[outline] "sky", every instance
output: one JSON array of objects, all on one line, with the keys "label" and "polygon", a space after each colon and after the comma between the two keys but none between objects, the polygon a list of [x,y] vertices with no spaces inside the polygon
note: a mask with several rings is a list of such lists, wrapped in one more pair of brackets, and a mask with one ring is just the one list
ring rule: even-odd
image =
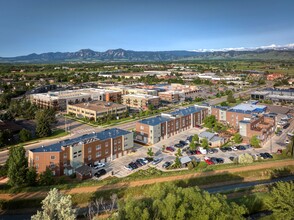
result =
[{"label": "sky", "polygon": [[144,51],[178,50],[213,49],[239,47],[252,47],[269,45],[273,44],[282,45],[294,43],[294,0],[0,0],[0,57],[9,57],[33,53],[56,52],[73,52],[82,49],[91,49],[97,51],[103,51],[120,48],[131,50]]}]

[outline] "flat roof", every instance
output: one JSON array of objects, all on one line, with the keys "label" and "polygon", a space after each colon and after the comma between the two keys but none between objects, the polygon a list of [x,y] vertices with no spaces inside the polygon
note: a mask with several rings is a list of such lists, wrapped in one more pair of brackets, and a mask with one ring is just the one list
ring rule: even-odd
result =
[{"label": "flat roof", "polygon": [[140,122],[140,123],[149,125],[154,126],[171,120],[171,118],[162,116],[155,116],[157,117],[147,118],[149,119],[144,119],[138,122]]},{"label": "flat roof", "polygon": [[62,147],[64,147],[68,146],[82,142],[83,143],[91,139],[102,140],[106,140],[112,138],[114,138],[131,133],[130,131],[124,130],[117,128],[110,128],[112,129],[107,129],[103,131],[96,133],[87,134],[80,136],[76,138],[66,140],[58,142],[54,144],[42,147],[37,148],[35,149],[31,149],[30,151],[35,153],[36,152],[60,152]]},{"label": "flat roof", "polygon": [[67,106],[73,106],[86,109],[92,110],[97,112],[106,111],[109,109],[116,108],[126,108],[126,106],[121,104],[111,102],[99,101],[93,101],[86,103],[70,104]]},{"label": "flat roof", "polygon": [[265,111],[267,107],[263,105],[259,105],[243,103],[241,104],[240,104],[236,106],[229,109],[229,111],[233,112],[237,112],[252,113],[261,113]]},{"label": "flat roof", "polygon": [[191,106],[183,109],[179,109],[175,111],[169,113],[169,114],[174,115],[180,115],[184,116],[198,112],[200,112],[200,111],[204,109],[202,108],[200,108],[195,106]]},{"label": "flat roof", "polygon": [[122,96],[123,97],[130,97],[141,98],[150,99],[154,98],[158,98],[160,97],[146,94],[127,94]]}]

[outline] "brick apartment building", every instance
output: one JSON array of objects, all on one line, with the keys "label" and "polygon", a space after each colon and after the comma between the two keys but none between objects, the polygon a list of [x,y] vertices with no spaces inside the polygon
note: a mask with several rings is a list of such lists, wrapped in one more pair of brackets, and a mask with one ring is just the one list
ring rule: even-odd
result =
[{"label": "brick apartment building", "polygon": [[38,173],[42,173],[48,168],[52,170],[54,175],[58,176],[63,175],[69,175],[73,173],[75,169],[85,164],[92,164],[95,162],[108,162],[124,155],[133,147],[133,134],[132,132],[116,128],[111,128],[97,133],[87,134],[76,138],[63,141],[48,146],[44,146],[34,149],[29,150],[28,157],[28,164],[35,167]]},{"label": "brick apartment building", "polygon": [[275,129],[275,120],[274,118],[264,115],[262,116],[252,117],[251,119],[247,120],[243,120],[239,122],[239,132],[243,137],[245,141],[249,142],[250,138],[254,137],[252,136],[257,136],[258,139],[262,142],[264,142],[268,140],[270,136],[274,133]]},{"label": "brick apartment building", "polygon": [[122,104],[132,108],[136,108],[145,110],[149,108],[148,107],[149,105],[153,105],[154,107],[158,107],[159,105],[160,100],[158,96],[149,95],[143,94],[130,94],[126,95],[123,95],[122,98]]},{"label": "brick apartment building", "polygon": [[246,120],[251,118],[252,114],[256,114],[265,113],[266,109],[266,106],[261,105],[257,105],[253,103],[248,104],[246,103],[244,104],[240,104],[236,106],[231,108],[220,106],[212,106],[210,110],[211,115],[214,115],[218,121],[222,122],[236,129],[240,128],[239,127],[239,122],[243,120]]},{"label": "brick apartment building", "polygon": [[87,118],[96,121],[98,117],[99,118],[105,117],[106,114],[115,115],[118,117],[122,115],[123,113],[127,111],[127,106],[120,104],[111,102],[97,101],[93,101],[88,103],[68,104],[67,107],[67,114],[73,114],[77,117],[82,118]]},{"label": "brick apartment building", "polygon": [[208,110],[205,108],[200,108],[195,106],[191,106],[191,107],[180,109],[171,113],[161,114],[161,116],[157,116],[152,118],[144,119],[136,123],[136,129],[135,140],[142,143],[149,144],[153,144],[157,143],[162,140],[169,138],[177,134],[201,124],[206,116],[208,115]]}]

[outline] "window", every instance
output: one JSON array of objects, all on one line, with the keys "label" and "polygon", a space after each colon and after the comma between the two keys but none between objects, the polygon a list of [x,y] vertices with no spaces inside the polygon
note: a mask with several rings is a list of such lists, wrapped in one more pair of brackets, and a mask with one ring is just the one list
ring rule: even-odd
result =
[{"label": "window", "polygon": [[56,174],[55,171],[52,171],[53,176],[57,175]]},{"label": "window", "polygon": [[114,150],[115,153],[117,149],[117,148],[115,145]]},{"label": "window", "polygon": [[140,126],[140,129],[143,130],[144,130],[144,126]]},{"label": "window", "polygon": [[88,153],[91,153],[92,149],[91,147],[88,147]]},{"label": "window", "polygon": [[96,153],[96,158],[97,158],[101,156],[101,152],[100,151]]},{"label": "window", "polygon": [[78,153],[81,153],[81,150],[79,150]]},{"label": "window", "polygon": [[67,158],[67,154],[65,153],[64,152],[63,158],[66,159]]},{"label": "window", "polygon": [[96,150],[100,150],[101,149],[101,145],[97,145],[96,148]]},{"label": "window", "polygon": [[109,149],[107,149],[109,148],[105,149],[105,154],[108,154],[109,153]]},{"label": "window", "polygon": [[90,154],[88,157],[88,160],[91,160],[92,159]]},{"label": "window", "polygon": [[117,143],[120,144],[121,142],[120,138]]},{"label": "window", "polygon": [[52,162],[50,162],[50,166],[49,164],[50,168],[54,168],[55,166],[56,165]]},{"label": "window", "polygon": [[65,168],[67,166],[67,162],[64,162],[63,165]]},{"label": "window", "polygon": [[38,169],[39,168],[39,164],[35,164],[35,168]]},{"label": "window", "polygon": [[50,159],[51,157],[51,160],[55,160],[55,156],[51,155]]},{"label": "window", "polygon": [[108,147],[108,142],[106,142],[105,145],[105,147]]},{"label": "window", "polygon": [[36,156],[35,159],[37,161],[39,161],[39,156]]}]

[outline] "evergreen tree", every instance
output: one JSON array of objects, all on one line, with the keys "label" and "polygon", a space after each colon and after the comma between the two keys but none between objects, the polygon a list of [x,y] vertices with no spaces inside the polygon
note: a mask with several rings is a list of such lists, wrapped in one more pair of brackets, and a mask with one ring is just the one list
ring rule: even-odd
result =
[{"label": "evergreen tree", "polygon": [[236,103],[236,99],[234,97],[232,93],[229,93],[227,97],[227,102],[230,103]]},{"label": "evergreen tree", "polygon": [[207,139],[208,138],[206,138],[202,139],[201,147],[202,146],[204,148],[208,148],[209,147],[209,143]]},{"label": "evergreen tree", "polygon": [[8,175],[9,180],[8,184],[12,186],[20,186],[26,183],[26,176],[28,168],[28,164],[27,159],[25,156],[25,149],[21,146],[12,146],[9,150],[9,156],[7,161],[8,171],[7,175]]},{"label": "evergreen tree", "polygon": [[45,172],[41,173],[39,179],[39,184],[44,186],[53,185],[54,183],[53,173],[48,167]]},{"label": "evergreen tree", "polygon": [[19,134],[19,138],[21,142],[25,142],[31,140],[31,132],[25,129],[22,129]]}]

